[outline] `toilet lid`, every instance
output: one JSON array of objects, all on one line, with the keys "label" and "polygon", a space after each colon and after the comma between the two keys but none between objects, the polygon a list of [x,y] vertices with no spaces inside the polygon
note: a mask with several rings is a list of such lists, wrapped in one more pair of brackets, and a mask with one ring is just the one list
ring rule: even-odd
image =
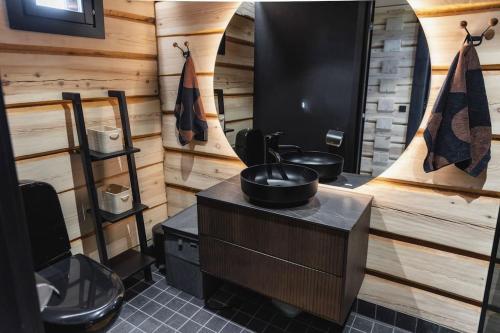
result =
[{"label": "toilet lid", "polygon": [[59,291],[59,295],[54,294],[41,314],[44,321],[55,324],[64,325],[84,324],[94,322],[119,309],[123,301],[124,287],[119,277],[106,267],[83,255],[78,254],[61,260],[37,273],[47,280]]}]

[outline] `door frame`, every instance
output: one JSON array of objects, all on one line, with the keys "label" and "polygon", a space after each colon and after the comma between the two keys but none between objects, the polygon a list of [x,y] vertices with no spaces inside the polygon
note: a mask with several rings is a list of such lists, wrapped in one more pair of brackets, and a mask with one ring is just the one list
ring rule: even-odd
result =
[{"label": "door frame", "polygon": [[2,331],[25,333],[43,333],[44,331],[40,315],[38,297],[35,285],[34,269],[31,252],[31,248],[21,195],[18,185],[18,181],[13,151],[7,119],[6,108],[4,103],[2,89],[0,84],[0,260],[1,264],[0,273],[0,283],[3,291],[0,300],[0,321],[2,325]]}]

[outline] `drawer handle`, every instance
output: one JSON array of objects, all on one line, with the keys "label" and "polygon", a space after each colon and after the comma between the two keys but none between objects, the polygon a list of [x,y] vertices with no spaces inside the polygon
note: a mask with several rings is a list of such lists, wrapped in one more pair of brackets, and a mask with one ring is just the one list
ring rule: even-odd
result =
[{"label": "drawer handle", "polygon": [[121,197],[121,200],[124,202],[128,201],[128,200],[130,196],[131,195],[128,195]]},{"label": "drawer handle", "polygon": [[183,243],[182,239],[178,239],[178,251],[182,251],[183,247]]},{"label": "drawer handle", "polygon": [[117,134],[113,134],[108,137],[112,140],[116,140],[120,137],[119,133],[115,133]]}]

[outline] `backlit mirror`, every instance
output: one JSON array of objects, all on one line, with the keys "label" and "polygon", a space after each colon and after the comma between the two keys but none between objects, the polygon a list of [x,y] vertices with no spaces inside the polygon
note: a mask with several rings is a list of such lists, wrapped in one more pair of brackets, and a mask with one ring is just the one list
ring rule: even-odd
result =
[{"label": "backlit mirror", "polygon": [[[276,160],[274,150],[287,163],[307,156],[315,163],[332,163],[324,152],[343,156],[343,171],[371,176],[378,176],[399,157],[417,130],[425,110],[429,88],[430,62],[426,40],[416,16],[406,0],[378,0],[374,2],[345,1],[315,2],[243,3],[228,25],[217,55],[214,79],[214,93],[220,121],[228,140],[247,166]],[[311,151],[323,152],[315,155]]]}]

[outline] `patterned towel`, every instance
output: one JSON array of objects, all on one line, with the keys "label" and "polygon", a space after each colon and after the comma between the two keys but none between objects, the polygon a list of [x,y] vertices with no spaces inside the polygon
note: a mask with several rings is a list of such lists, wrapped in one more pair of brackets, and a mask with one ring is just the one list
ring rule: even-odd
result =
[{"label": "patterned towel", "polygon": [[189,143],[193,140],[204,141],[208,141],[208,129],[205,114],[200,95],[196,73],[192,58],[188,53],[182,72],[180,80],[174,113],[176,118],[176,126],[178,133],[179,140],[182,146]]},{"label": "patterned towel", "polygon": [[486,169],[491,156],[490,148],[492,137],[491,122],[483,77],[477,53],[473,45],[469,44],[463,46],[455,58],[450,68],[444,84],[440,92],[424,133],[424,138],[427,146],[428,152],[423,164],[425,172],[431,172],[451,164],[455,165],[472,176],[477,177]]}]

